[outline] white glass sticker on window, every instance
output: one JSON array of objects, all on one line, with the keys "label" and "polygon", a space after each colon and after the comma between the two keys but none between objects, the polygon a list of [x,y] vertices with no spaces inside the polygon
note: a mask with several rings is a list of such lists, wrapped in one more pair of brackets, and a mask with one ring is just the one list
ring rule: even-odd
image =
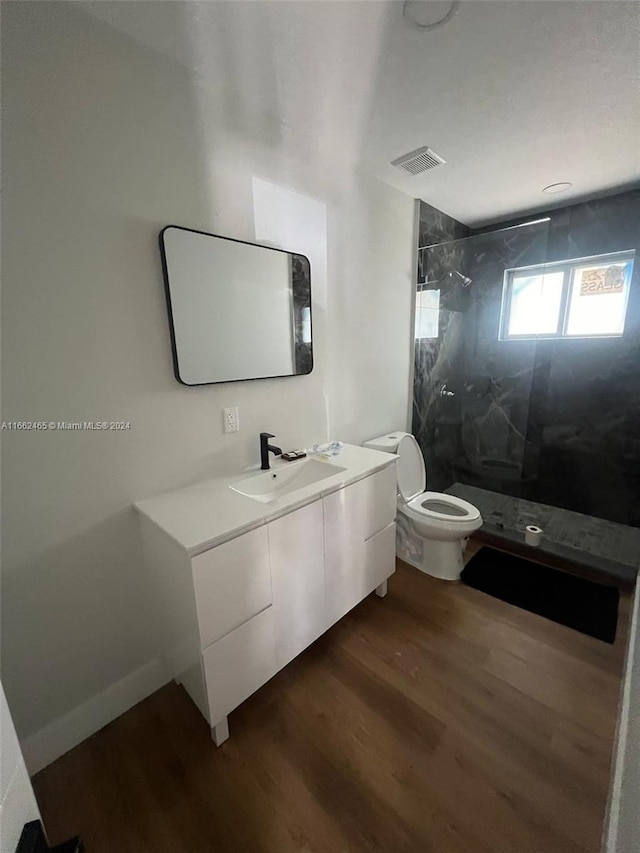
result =
[{"label": "white glass sticker on window", "polygon": [[619,335],[623,333],[630,275],[633,261],[623,263],[575,268],[571,287],[566,332],[570,336],[607,335]]}]

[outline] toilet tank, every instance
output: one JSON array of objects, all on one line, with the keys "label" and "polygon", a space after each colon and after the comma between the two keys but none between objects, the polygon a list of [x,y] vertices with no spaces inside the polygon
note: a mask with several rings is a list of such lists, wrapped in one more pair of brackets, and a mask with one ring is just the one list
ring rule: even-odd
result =
[{"label": "toilet tank", "polygon": [[363,446],[372,449],[389,453],[396,453],[398,445],[401,439],[409,433],[401,431],[397,431],[370,440],[365,442]]}]

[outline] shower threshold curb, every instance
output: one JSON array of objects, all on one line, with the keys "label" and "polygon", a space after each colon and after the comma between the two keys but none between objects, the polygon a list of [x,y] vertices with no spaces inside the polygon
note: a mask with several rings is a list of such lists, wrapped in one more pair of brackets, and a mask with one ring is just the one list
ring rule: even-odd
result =
[{"label": "shower threshold curb", "polygon": [[[493,492],[473,486],[456,483],[444,492],[469,501],[479,509],[483,518],[483,526],[474,534],[474,538],[529,558],[603,583],[613,583],[628,588],[634,587],[640,564],[640,530],[629,526],[538,503]],[[532,523],[545,531],[539,546],[526,545],[524,539],[524,528]]]}]

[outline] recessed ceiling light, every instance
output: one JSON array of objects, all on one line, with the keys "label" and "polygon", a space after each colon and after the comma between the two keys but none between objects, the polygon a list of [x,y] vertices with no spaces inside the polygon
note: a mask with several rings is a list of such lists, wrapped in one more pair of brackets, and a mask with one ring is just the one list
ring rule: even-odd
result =
[{"label": "recessed ceiling light", "polygon": [[402,12],[404,19],[410,26],[425,32],[433,31],[447,24],[458,12],[460,5],[460,0],[405,0]]},{"label": "recessed ceiling light", "polygon": [[561,193],[566,191],[572,187],[572,182],[557,182],[559,183],[554,183],[543,188],[542,192],[549,194],[554,194]]}]

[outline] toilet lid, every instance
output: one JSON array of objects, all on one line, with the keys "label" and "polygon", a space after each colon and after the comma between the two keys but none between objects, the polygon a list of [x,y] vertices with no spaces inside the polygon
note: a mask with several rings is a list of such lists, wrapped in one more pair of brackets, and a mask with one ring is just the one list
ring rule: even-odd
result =
[{"label": "toilet lid", "polygon": [[426,490],[426,472],[422,453],[414,437],[406,433],[399,441],[396,452],[399,457],[397,461],[397,479],[399,492],[403,499],[407,502]]}]

